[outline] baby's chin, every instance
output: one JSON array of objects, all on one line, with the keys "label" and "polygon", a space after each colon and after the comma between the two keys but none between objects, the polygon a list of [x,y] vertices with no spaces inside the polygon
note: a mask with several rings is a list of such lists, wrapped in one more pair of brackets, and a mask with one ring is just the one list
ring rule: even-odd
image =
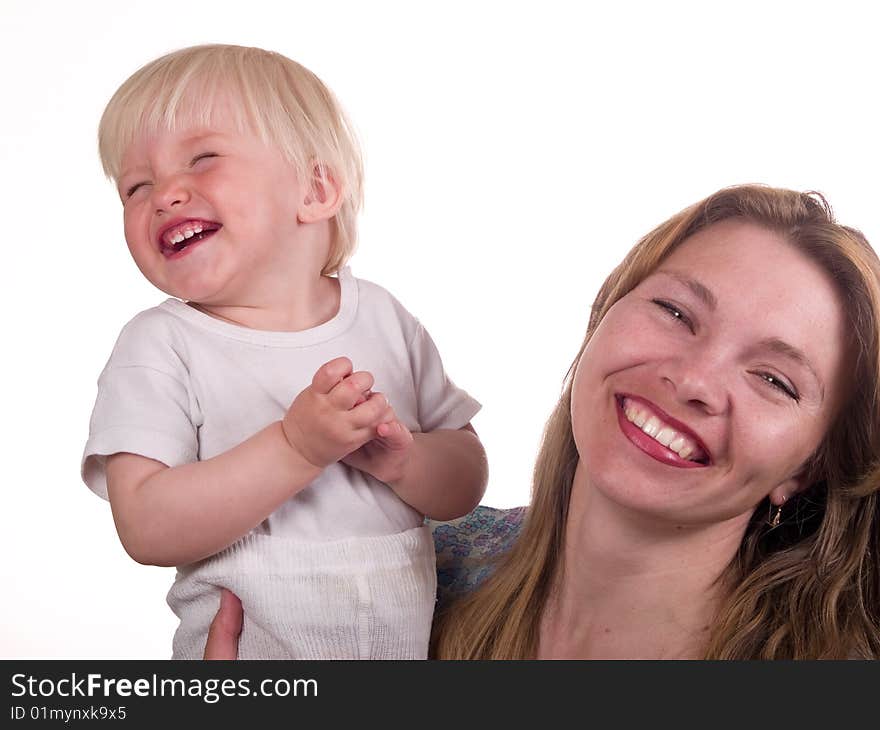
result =
[{"label": "baby's chin", "polygon": [[228,293],[223,291],[212,282],[206,282],[202,281],[181,283],[182,282],[156,281],[151,281],[154,286],[167,295],[189,303],[205,306],[221,307],[226,306],[234,306],[238,304]]}]

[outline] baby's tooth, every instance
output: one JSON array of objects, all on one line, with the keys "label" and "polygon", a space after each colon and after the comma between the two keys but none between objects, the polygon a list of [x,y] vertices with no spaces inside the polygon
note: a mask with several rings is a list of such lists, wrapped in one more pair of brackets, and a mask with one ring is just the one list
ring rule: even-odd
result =
[{"label": "baby's tooth", "polygon": [[184,238],[182,234],[178,233],[173,236],[171,240],[174,244],[182,242]]},{"label": "baby's tooth", "polygon": [[193,230],[191,229],[186,229],[183,233],[184,237],[188,239],[195,235]]},{"label": "baby's tooth", "polygon": [[194,233],[197,233],[195,234],[201,233],[203,229],[202,228],[200,225],[197,225],[194,229]]}]

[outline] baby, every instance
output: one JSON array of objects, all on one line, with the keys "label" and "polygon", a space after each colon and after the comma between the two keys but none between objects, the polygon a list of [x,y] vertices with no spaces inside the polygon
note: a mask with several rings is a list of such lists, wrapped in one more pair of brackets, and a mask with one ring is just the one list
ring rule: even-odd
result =
[{"label": "baby", "polygon": [[333,95],[314,74],[282,55],[254,48],[213,45],[187,48],[148,63],[127,80],[110,100],[99,126],[99,147],[105,173],[116,183],[123,205],[125,238],[142,275],[171,298],[133,318],[123,329],[101,376],[82,463],[83,480],[110,504],[121,543],[136,562],[178,568],[167,601],[180,620],[173,642],[173,658],[200,658],[224,586],[241,597],[246,615],[239,648],[240,658],[383,659],[426,658],[436,587],[433,544],[423,518],[450,519],[466,514],[480,501],[486,484],[485,452],[469,422],[481,406],[448,379],[433,341],[419,322],[382,287],[354,278],[345,264],[353,250],[363,171],[356,144]]}]

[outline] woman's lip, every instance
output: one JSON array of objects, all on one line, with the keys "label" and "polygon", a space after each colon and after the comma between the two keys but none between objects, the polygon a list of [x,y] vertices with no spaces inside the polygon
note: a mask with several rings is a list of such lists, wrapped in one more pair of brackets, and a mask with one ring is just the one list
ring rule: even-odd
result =
[{"label": "woman's lip", "polygon": [[[679,423],[673,419],[665,417],[662,410],[642,399],[638,399],[628,395],[618,395],[615,399],[616,408],[620,427],[626,438],[642,451],[656,460],[668,465],[680,468],[703,468],[709,465],[680,458],[678,454],[664,446],[627,419],[623,410],[623,398],[638,400],[654,410],[671,426],[675,427]],[[680,430],[696,441],[708,456],[708,452],[703,446],[701,441],[688,429],[684,428]]]},{"label": "woman's lip", "polygon": [[621,405],[624,399],[639,403],[657,415],[664,422],[680,433],[685,435],[695,442],[711,463],[712,459],[710,451],[700,437],[687,425],[668,414],[658,406],[645,398],[629,393],[618,393],[616,397]]}]

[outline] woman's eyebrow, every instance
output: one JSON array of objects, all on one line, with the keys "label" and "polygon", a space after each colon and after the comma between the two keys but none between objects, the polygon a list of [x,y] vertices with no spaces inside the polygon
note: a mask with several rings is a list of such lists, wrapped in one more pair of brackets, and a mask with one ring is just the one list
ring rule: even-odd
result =
[{"label": "woman's eyebrow", "polygon": [[772,337],[763,340],[758,343],[758,348],[768,350],[787,358],[796,363],[806,368],[812,375],[816,381],[820,392],[821,399],[824,400],[825,394],[825,389],[823,381],[805,353],[801,350],[787,342],[777,337]]},{"label": "woman's eyebrow", "polygon": [[710,289],[697,280],[683,273],[672,270],[664,269],[657,272],[663,274],[675,279],[689,288],[693,294],[707,306],[710,310],[714,311],[717,307],[717,299]]}]

